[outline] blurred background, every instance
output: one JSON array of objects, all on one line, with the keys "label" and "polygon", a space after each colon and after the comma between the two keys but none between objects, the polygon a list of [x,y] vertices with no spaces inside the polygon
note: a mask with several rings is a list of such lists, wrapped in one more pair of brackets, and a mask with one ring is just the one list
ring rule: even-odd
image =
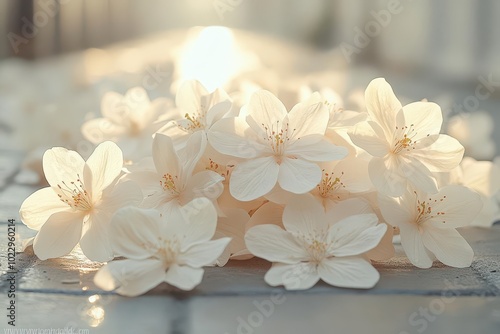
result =
[{"label": "blurred background", "polygon": [[[174,96],[176,79],[217,77],[223,71],[225,78],[203,82],[210,90],[221,84],[229,91],[241,89],[242,77],[279,94],[288,106],[297,99],[286,99],[296,87],[309,86],[311,90],[328,87],[339,93],[347,107],[360,107],[363,89],[374,77],[385,76],[403,102],[425,99],[439,103],[445,115],[443,130],[458,138],[466,146],[467,154],[478,159],[493,160],[500,145],[500,132],[496,130],[500,120],[500,2],[492,0],[241,0],[0,0],[0,65],[0,138],[3,142],[0,149],[18,147],[39,157],[40,151],[57,143],[82,151],[89,150],[81,139],[79,127],[83,121],[99,114],[100,96],[110,89],[121,93],[134,86],[144,86],[151,97]],[[200,30],[191,31],[194,26],[222,26],[231,28],[201,35]],[[198,45],[190,43],[198,37]],[[185,64],[181,60],[192,60]]]},{"label": "blurred background", "polygon": [[[0,56],[5,57],[15,56],[31,59],[95,47],[102,47],[114,42],[138,38],[158,32],[195,26],[219,25],[273,35],[295,42],[323,49],[336,48],[342,43],[353,44],[357,27],[363,30],[368,22],[377,18],[375,14],[388,9],[392,5],[395,9],[385,25],[355,60],[359,62],[389,66],[408,66],[448,76],[452,80],[473,77],[478,73],[487,73],[500,71],[500,39],[497,35],[500,31],[500,3],[495,0],[399,0],[395,1],[379,0],[272,0],[194,0],[178,1],[156,0],[2,0],[0,4],[0,32],[5,37],[0,43]],[[28,31],[30,43],[20,45],[19,51],[12,47],[9,32],[21,36]]]}]

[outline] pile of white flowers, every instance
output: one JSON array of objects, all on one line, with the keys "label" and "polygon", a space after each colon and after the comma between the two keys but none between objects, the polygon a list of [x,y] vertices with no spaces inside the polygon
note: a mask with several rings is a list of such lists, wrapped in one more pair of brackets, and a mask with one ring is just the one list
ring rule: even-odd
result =
[{"label": "pile of white flowers", "polygon": [[393,235],[398,233],[409,262],[420,268],[430,268],[436,259],[449,267],[469,267],[474,252],[456,228],[469,225],[490,225],[498,207],[492,207],[500,186],[500,172],[494,163],[463,158],[464,148],[456,139],[440,133],[443,120],[440,106],[430,102],[415,102],[402,107],[386,80],[379,78],[371,82],[365,92],[366,111],[349,111],[316,91],[288,111],[279,99],[266,90],[257,90],[240,109],[221,88],[209,93],[198,81],[187,81],[179,87],[174,104],[164,97],[151,101],[143,88],[133,88],[125,94],[109,93],[102,100],[102,117],[87,121],[82,127],[83,136],[98,146],[86,162],[77,152],[58,147],[47,150],[43,157],[43,171],[50,186],[35,192],[23,202],[20,211],[21,220],[30,228],[39,231],[32,241],[34,252],[41,260],[68,255],[77,244],[91,261],[108,262],[96,273],[95,282],[100,288],[129,296],[141,295],[164,281],[183,290],[191,290],[201,283],[205,266],[224,266],[230,259],[243,261],[257,256],[273,263],[264,278],[267,284],[296,290],[312,288],[320,279],[333,286],[353,288],[371,288],[379,281],[379,274],[370,262],[389,260],[394,254]]}]

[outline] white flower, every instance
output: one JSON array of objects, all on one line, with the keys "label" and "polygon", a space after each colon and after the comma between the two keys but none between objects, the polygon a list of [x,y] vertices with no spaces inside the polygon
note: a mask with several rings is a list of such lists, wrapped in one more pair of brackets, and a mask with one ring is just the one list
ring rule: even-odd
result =
[{"label": "white flower", "polygon": [[312,105],[297,104],[288,114],[282,103],[271,93],[267,91],[257,91],[251,98],[246,110],[248,114],[246,118],[242,116],[223,119],[213,125],[209,135],[210,144],[220,153],[225,154],[246,160],[235,167],[231,174],[230,191],[235,198],[242,201],[249,201],[260,197],[270,192],[277,183],[282,189],[295,193],[306,193],[315,187],[321,179],[321,169],[316,162],[337,160],[346,156],[347,152],[345,148],[336,146],[327,141],[324,135],[329,118],[329,114],[322,103],[316,103]]},{"label": "white flower", "polygon": [[153,158],[155,170],[134,171],[126,177],[135,181],[142,187],[145,197],[142,206],[146,208],[156,208],[162,213],[174,210],[178,210],[185,204],[196,198],[207,197],[215,203],[223,190],[222,182],[224,178],[217,173],[207,170],[193,174],[193,170],[205,151],[207,141],[205,136],[200,133],[193,134],[189,139],[185,148],[177,152],[169,136],[157,133],[153,141]]},{"label": "white flower", "polygon": [[500,190],[500,168],[490,161],[478,161],[469,157],[465,157],[459,166],[450,172],[440,176],[443,185],[462,185],[476,191],[481,197],[483,203],[483,207],[479,215],[470,224],[476,226],[490,227],[495,222],[495,216],[499,210],[499,206],[494,197],[496,193]]},{"label": "white flower", "polygon": [[321,90],[321,94],[317,93],[313,93],[306,99],[302,100],[302,103],[307,104],[312,104],[322,102],[329,111],[329,120],[325,135],[333,144],[347,148],[350,156],[356,156],[356,149],[348,135],[348,131],[352,129],[357,124],[366,120],[368,116],[368,113],[348,110],[345,110],[342,105],[342,101],[340,97],[337,93],[330,89],[325,88]]},{"label": "white flower", "polygon": [[477,159],[486,160],[492,159],[495,155],[496,146],[492,136],[495,129],[494,121],[491,115],[483,111],[478,111],[471,113],[463,113],[452,117],[449,121],[447,129],[447,133],[457,139],[465,148],[465,153],[466,155]]},{"label": "white flower", "polygon": [[162,128],[158,132],[167,135],[172,138],[175,144],[183,147],[192,133],[200,131],[206,133],[214,123],[221,119],[230,111],[232,103],[228,95],[221,89],[217,89],[210,94],[201,83],[195,80],[191,80],[183,83],[178,90],[176,95],[177,115],[170,118],[177,118],[170,121]]},{"label": "white flower", "polygon": [[[363,198],[349,198],[341,201],[333,201],[328,204],[328,209],[323,202],[325,212],[330,212],[329,216],[331,219],[330,223],[332,224],[350,216],[362,214],[375,214],[375,211],[369,201]],[[273,224],[284,228],[282,221],[284,206],[273,202],[269,202],[264,204],[255,211],[246,225],[248,230],[254,226],[266,224]],[[378,245],[364,254],[365,257],[371,260],[380,261],[387,260],[393,257],[395,252],[393,244],[393,228],[389,227]],[[295,195],[294,197],[288,198],[286,203],[293,201],[299,201],[306,196],[311,195]],[[380,222],[381,214],[377,213]],[[375,194],[375,203],[376,201],[376,192]]]},{"label": "white flower", "polygon": [[285,228],[282,222],[283,218],[283,213],[285,206],[274,202],[267,202],[259,207],[251,216],[247,224],[247,230],[248,230],[255,226],[260,225],[266,225],[271,224]]},{"label": "white flower", "polygon": [[128,296],[136,296],[144,293],[161,283],[165,282],[184,290],[191,290],[201,282],[204,272],[203,267],[214,263],[230,242],[230,238],[223,238],[215,240],[210,240],[215,233],[217,218],[216,210],[208,199],[198,198],[185,205],[183,211],[174,211],[161,217],[156,210],[149,210],[130,207],[121,209],[114,216],[111,223],[112,232],[111,241],[115,252],[127,259],[110,262],[99,270],[94,279],[96,285],[107,291],[114,290],[120,294]]},{"label": "white flower", "polygon": [[108,140],[115,142],[123,151],[125,159],[135,161],[151,154],[152,135],[156,132],[166,123],[158,120],[163,115],[169,111],[170,101],[162,98],[150,101],[146,91],[140,87],[129,89],[124,96],[114,92],[109,92],[102,98],[101,111],[104,118],[96,118],[88,121],[82,125],[82,132],[86,139],[95,144]]},{"label": "white flower", "polygon": [[402,196],[409,182],[421,190],[431,193],[437,193],[437,183],[431,172],[442,172],[449,171],[459,165],[463,155],[464,149],[457,140],[446,135],[439,135],[442,123],[442,116],[440,108],[437,104],[426,102],[415,102],[402,107],[388,83],[384,79],[380,78],[372,81],[367,88],[365,95],[368,112],[371,120],[358,124],[350,136],[354,144],[370,153],[373,157],[369,166],[370,177],[377,190],[387,195],[394,196]]},{"label": "white flower", "polygon": [[273,265],[265,275],[265,281],[272,286],[284,285],[286,289],[299,290],[311,288],[320,279],[331,285],[342,287],[357,288],[371,288],[378,282],[379,275],[369,262],[363,258],[362,254],[376,247],[385,233],[388,227],[384,224],[377,225],[378,219],[375,214],[364,214],[347,217],[339,221],[335,221],[335,213],[331,210],[325,213],[323,207],[315,200],[309,197],[305,197],[286,206],[283,215],[284,230],[275,225],[258,225],[248,230],[245,239],[248,249],[255,255],[272,262]]},{"label": "white flower", "polygon": [[338,202],[359,194],[365,193],[373,189],[368,174],[368,162],[362,159],[356,158],[348,158],[341,161],[324,163],[320,164],[322,171],[322,179],[316,188],[311,192],[317,199],[321,201],[326,210],[330,209],[334,203]]},{"label": "white flower", "polygon": [[218,217],[217,227],[214,239],[217,239],[223,237],[230,237],[231,241],[222,254],[218,259],[216,263],[219,266],[223,266],[227,263],[229,259],[238,259],[236,260],[247,259],[253,256],[250,253],[247,249],[244,241],[244,237],[246,230],[246,225],[250,217],[247,212],[242,209],[236,208],[221,208],[226,216]]},{"label": "white flower", "polygon": [[106,261],[113,258],[113,253],[108,240],[108,225],[113,213],[119,208],[125,205],[138,205],[142,200],[142,194],[139,188],[131,182],[117,183],[123,163],[122,151],[113,142],[106,142],[99,145],[86,162],[82,158],[78,153],[60,147],[56,147],[46,151],[43,157],[43,167],[46,179],[51,186],[37,191],[24,201],[20,209],[20,218],[30,229],[39,230],[33,244],[35,254],[42,260],[62,256],[69,253],[79,242],[83,253],[90,259],[96,261]]},{"label": "white flower", "polygon": [[[216,172],[224,178],[222,183],[224,188],[222,194],[218,198],[217,202],[223,211],[227,208],[238,208],[243,209],[247,212],[250,212],[256,209],[263,204],[265,200],[263,197],[250,201],[240,201],[234,198],[230,193],[230,176],[233,169],[238,162],[232,160],[225,163],[216,161],[207,156],[214,154],[213,150],[210,154],[205,153],[205,156],[200,161],[196,170],[210,170]],[[214,152],[216,156],[221,156],[218,152]]]},{"label": "white flower", "polygon": [[[368,174],[368,161],[360,158],[347,158],[340,161],[326,162],[318,164],[322,171],[322,177],[319,183],[310,193],[324,206],[325,210],[330,210],[335,203],[353,197],[360,196],[374,190]],[[287,204],[292,198],[303,195],[299,195],[284,191],[277,186],[275,189],[265,196],[269,200],[276,203]]]},{"label": "white flower", "polygon": [[449,266],[462,268],[470,266],[473,258],[473,250],[467,242],[455,228],[468,225],[475,218],[482,208],[482,203],[479,195],[466,187],[452,185],[441,188],[437,194],[426,194],[408,188],[403,196],[396,198],[380,195],[379,199],[380,209],[387,223],[399,227],[402,245],[410,261],[416,266],[422,268],[428,268],[432,266],[434,258]]}]

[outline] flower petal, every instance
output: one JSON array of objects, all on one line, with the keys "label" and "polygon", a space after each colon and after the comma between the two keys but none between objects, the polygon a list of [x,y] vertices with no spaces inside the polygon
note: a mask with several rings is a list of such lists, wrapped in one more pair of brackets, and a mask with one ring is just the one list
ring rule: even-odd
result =
[{"label": "flower petal", "polygon": [[180,168],[179,163],[178,156],[172,142],[171,138],[163,134],[157,133],[154,138],[153,143],[153,157],[154,163],[156,170],[161,177],[165,174],[169,174],[174,177],[179,176],[180,172]]},{"label": "flower petal", "polygon": [[123,180],[129,180],[138,184],[142,190],[145,197],[150,195],[159,191],[163,192],[163,189],[159,181],[162,179],[160,174],[155,171],[150,171],[144,170],[142,171],[134,171],[124,176]]},{"label": "flower petal", "polygon": [[[163,196],[163,200],[158,201],[162,196],[158,194],[154,194],[144,200],[141,206],[149,208],[154,208],[160,212],[160,216],[168,217],[176,213],[180,213],[182,208],[178,197],[174,196],[175,197],[167,197]],[[149,206],[155,203],[154,202],[159,203],[155,206]]]},{"label": "flower petal", "polygon": [[88,121],[83,124],[81,128],[81,132],[85,138],[94,144],[99,144],[107,140],[115,141],[122,137],[126,136],[129,130],[126,126],[120,125],[113,123],[107,118],[96,118]]},{"label": "flower petal", "polygon": [[87,258],[93,261],[104,262],[113,259],[114,255],[109,238],[108,226],[111,218],[107,213],[100,213],[91,215],[87,222],[84,224],[83,231],[83,235],[80,241],[80,244],[82,251]]},{"label": "flower petal", "polygon": [[326,232],[329,226],[324,211],[323,206],[311,196],[301,196],[292,200],[285,208],[283,214],[283,223],[287,231],[293,233],[315,236],[319,233],[321,235]]},{"label": "flower petal", "polygon": [[334,206],[326,211],[326,216],[327,222],[330,226],[350,216],[361,214],[370,214],[374,212],[368,201],[361,198],[348,198],[348,199],[335,203]]},{"label": "flower petal", "polygon": [[396,123],[396,114],[402,109],[402,105],[396,97],[391,87],[384,78],[376,78],[370,82],[366,89],[365,94],[366,107],[370,118],[381,126],[386,135],[386,138],[392,138],[392,134],[395,129]]},{"label": "flower petal", "polygon": [[160,246],[158,243],[158,237],[160,234],[160,214],[155,210],[149,210],[132,207],[124,207],[116,212],[112,218],[110,224],[110,228],[113,232],[108,235],[114,251],[117,255],[137,260],[145,259],[153,255]]},{"label": "flower petal", "polygon": [[222,235],[232,238],[229,248],[231,249],[238,248],[233,252],[239,251],[246,248],[244,242],[245,229],[250,217],[246,210],[239,208],[222,208],[225,215],[224,217],[218,217],[217,227],[216,231]]},{"label": "flower petal", "polygon": [[351,193],[363,193],[374,189],[369,177],[368,170],[369,161],[356,157],[349,157],[338,162],[334,168],[328,171],[328,165],[319,165],[328,172],[333,171],[336,175],[340,177],[345,189]]},{"label": "flower petal", "polygon": [[164,281],[164,268],[161,262],[156,259],[146,259],[142,260],[122,260],[110,262],[101,268],[94,277],[94,283],[100,288],[106,291],[110,291],[114,290],[118,293],[125,296],[134,297],[145,293]]},{"label": "flower petal", "polygon": [[231,174],[229,186],[231,195],[238,200],[243,201],[248,201],[256,199],[266,194],[272,190],[278,179],[278,175],[280,172],[280,166],[278,165],[273,157],[263,157],[244,162],[237,165],[233,170]]},{"label": "flower petal", "polygon": [[376,157],[371,160],[368,167],[369,171],[370,179],[379,192],[383,194],[395,197],[403,195],[407,186],[407,179],[402,173],[399,158],[389,155],[385,158],[378,158]]},{"label": "flower petal", "polygon": [[[183,129],[190,126],[190,124],[183,125],[183,120],[169,120],[160,128],[156,132],[156,134],[163,134],[171,138],[173,143],[174,147],[184,147],[189,137],[190,133]],[[191,121],[186,121],[189,122]]]},{"label": "flower petal", "polygon": [[179,87],[176,94],[175,100],[176,106],[180,109],[185,113],[195,114],[199,113],[201,108],[200,104],[202,96],[208,95],[209,94],[205,87],[197,80],[189,80],[182,83]]},{"label": "flower petal", "polygon": [[429,268],[433,265],[433,260],[423,243],[421,234],[418,229],[416,224],[402,224],[398,226],[400,227],[401,244],[408,258],[412,264],[420,268]]},{"label": "flower petal", "polygon": [[383,130],[378,124],[372,121],[367,122],[363,122],[356,125],[352,132],[348,132],[349,137],[355,145],[361,148],[366,151],[373,156],[378,157],[383,157],[387,155],[390,151],[390,147],[389,143],[386,138]]},{"label": "flower petal", "polygon": [[422,102],[418,101],[404,106],[403,111],[406,126],[411,127],[415,130],[416,133],[414,138],[417,139],[425,137],[428,135],[438,134],[441,130],[443,120],[441,108],[436,103],[428,102]]},{"label": "flower petal", "polygon": [[[392,226],[387,226],[387,229],[379,244],[374,248],[366,253],[366,255],[370,260],[379,261],[383,261],[391,259],[395,253],[395,248],[393,242],[394,231]],[[384,224],[386,223],[381,223]]]},{"label": "flower petal", "polygon": [[471,247],[467,242],[460,234],[459,232],[454,229],[447,229],[427,228],[422,235],[422,239],[423,243],[436,257],[440,261],[444,264],[453,267],[462,268],[469,267],[471,264],[473,259],[474,253]]},{"label": "flower petal", "polygon": [[108,92],[104,94],[101,100],[101,112],[104,117],[113,123],[119,125],[124,125],[126,118],[125,116],[130,112],[124,100],[124,96],[115,92]]},{"label": "flower petal", "polygon": [[334,286],[346,288],[362,288],[366,289],[371,288],[378,282],[380,276],[377,270],[366,260],[360,257],[347,257],[339,258],[333,257],[322,261],[318,267],[318,272],[321,279],[327,283]]},{"label": "flower petal", "polygon": [[461,164],[463,175],[464,183],[467,187],[471,188],[485,196],[490,197],[499,191],[500,187],[500,167],[489,161],[476,161],[471,158],[464,158]]},{"label": "flower petal", "polygon": [[167,271],[164,275],[164,281],[171,285],[183,290],[189,291],[201,283],[204,273],[204,269],[200,268],[192,268],[188,266],[184,266],[175,264],[170,266]]},{"label": "flower petal", "polygon": [[224,185],[221,183],[225,180],[221,175],[215,172],[206,170],[198,173],[189,178],[188,182],[184,191],[182,195],[182,202],[188,202],[197,197],[204,197],[208,198],[214,202],[222,193],[224,189]]},{"label": "flower petal", "polygon": [[358,255],[366,252],[374,248],[379,244],[387,229],[387,224],[378,224],[378,217],[374,214],[360,214],[348,217],[331,226],[328,234],[328,238],[331,243],[329,251],[331,254],[337,257],[342,257]]},{"label": "flower petal", "polygon": [[297,139],[286,148],[286,155],[300,158],[311,161],[326,161],[339,160],[347,156],[348,152],[347,148],[335,145],[326,140],[324,136],[311,134]]},{"label": "flower petal", "polygon": [[[409,201],[405,198],[394,198],[380,194],[379,193],[378,198],[379,207],[381,211],[383,217],[386,222],[393,226],[399,226],[413,222],[415,217],[414,218],[413,211],[409,211],[409,202],[406,206],[401,202],[404,200],[406,204]],[[417,203],[414,203],[415,208]]]},{"label": "flower petal", "polygon": [[477,216],[480,212],[483,206],[483,203],[480,195],[466,187],[455,185],[450,185],[440,189],[439,193],[431,196],[429,196],[431,204],[433,201],[432,210],[434,212],[440,212],[445,213],[438,216],[437,215],[429,221],[434,227],[447,229],[448,228],[454,228],[469,225]]},{"label": "flower petal", "polygon": [[56,187],[63,182],[67,182],[76,181],[78,177],[83,177],[83,173],[85,162],[81,156],[76,152],[60,147],[55,147],[46,151],[43,156],[43,169],[45,177],[51,186]]},{"label": "flower petal", "polygon": [[178,153],[181,169],[179,177],[180,177],[184,186],[188,179],[192,174],[197,164],[203,155],[206,149],[207,145],[207,139],[205,133],[200,131],[192,134],[189,138],[185,147]]},{"label": "flower petal", "polygon": [[284,208],[283,206],[270,201],[264,204],[260,207],[254,212],[247,224],[247,230],[254,226],[260,225],[271,224],[284,228],[282,221],[282,217]]},{"label": "flower petal", "polygon": [[237,117],[231,118],[224,118],[214,124],[208,133],[209,142],[219,153],[241,158],[251,159],[261,155],[261,153],[269,150],[268,148],[259,142],[259,137],[247,124],[244,119]]},{"label": "flower petal", "polygon": [[212,239],[216,229],[217,219],[217,212],[212,202],[208,199],[203,197],[199,197],[176,210],[172,210],[163,216],[167,223],[161,225],[161,233],[165,239],[169,239],[174,235],[182,240],[182,249],[183,251],[195,243],[205,242]]},{"label": "flower petal", "polygon": [[430,171],[435,172],[445,172],[451,170],[459,165],[464,155],[464,147],[455,139],[446,135],[441,134],[424,138],[417,143],[417,149],[411,151],[411,155],[429,168]]},{"label": "flower petal", "polygon": [[198,268],[210,265],[215,263],[216,261],[226,248],[231,240],[231,238],[220,238],[218,239],[194,244],[188,248],[178,256],[177,260],[181,263],[189,266],[194,268]]},{"label": "flower petal", "polygon": [[297,263],[301,261],[308,260],[310,256],[306,251],[296,240],[290,233],[285,231],[276,225],[259,225],[253,227],[248,230],[245,236],[245,242],[249,251],[256,256],[257,256],[272,262],[277,262],[291,264]]},{"label": "flower petal", "polygon": [[400,166],[402,173],[406,176],[407,180],[417,188],[427,193],[434,194],[438,192],[438,185],[436,180],[431,173],[427,167],[418,160],[412,157],[408,157],[405,162],[401,163]]},{"label": "flower petal", "polygon": [[25,199],[21,205],[20,212],[19,212],[21,219],[25,225],[34,230],[39,230],[41,227],[48,219],[54,213],[68,209],[69,207],[66,203],[62,202],[55,192],[51,187],[46,187],[35,192]]},{"label": "flower petal", "polygon": [[178,200],[178,196],[164,191],[161,187],[155,191],[145,196],[140,206],[140,207],[144,208],[153,209],[153,208],[163,212],[163,211],[167,211],[168,207],[175,202],[179,205]]},{"label": "flower petal", "polygon": [[304,194],[315,188],[321,180],[322,176],[322,172],[318,164],[301,159],[284,158],[279,166],[279,172],[278,181],[281,188],[296,194]]},{"label": "flower petal", "polygon": [[266,283],[272,286],[284,285],[287,290],[305,290],[311,288],[318,282],[320,278],[316,269],[316,266],[310,263],[284,264],[278,263],[274,263],[270,269],[269,269],[264,278]]},{"label": "flower petal", "polygon": [[206,97],[209,101],[204,103],[210,106],[207,112],[206,117],[206,123],[207,127],[211,127],[215,122],[221,119],[231,110],[232,102],[230,98],[227,94],[223,89],[218,88],[212,93]]},{"label": "flower petal", "polygon": [[285,116],[287,116],[287,110],[281,101],[269,91],[263,90],[258,90],[250,98],[249,104],[247,106],[248,115],[246,119],[250,127],[258,134],[265,133],[263,126],[272,127],[276,128],[277,131],[281,130]]},{"label": "flower petal", "polygon": [[[171,100],[167,98],[157,98],[150,102],[148,107],[137,112],[131,115],[134,121],[139,125],[143,132],[148,133],[149,137],[159,129],[168,121],[164,118],[161,118],[165,116],[169,116],[174,113]],[[149,99],[149,98],[146,92],[146,98]]]},{"label": "flower petal", "polygon": [[287,116],[284,122],[288,124],[289,133],[293,130],[293,138],[298,138],[313,134],[324,135],[329,121],[329,112],[322,101],[318,102],[310,103],[300,103],[294,106]]},{"label": "flower petal", "polygon": [[78,212],[68,211],[61,211],[51,215],[47,221],[41,228],[34,240],[33,247],[35,253],[41,260],[45,260],[49,258],[56,258],[70,253],[80,240],[82,233],[83,219],[83,215]]},{"label": "flower petal", "polygon": [[[218,267],[222,267],[226,265],[227,264],[229,260],[231,255],[231,251],[229,250],[230,246],[229,246],[225,248],[221,254],[216,260],[213,264],[212,262],[212,264]],[[224,237],[224,235],[218,231],[216,231],[214,235],[214,240],[216,240]]]},{"label": "flower petal", "polygon": [[99,204],[99,208],[106,211],[111,214],[120,208],[127,206],[136,206],[140,205],[144,198],[142,192],[140,188],[135,182],[131,181],[118,182],[112,189],[110,189],[103,194],[102,202]]},{"label": "flower petal", "polygon": [[118,146],[114,143],[107,140],[106,142],[99,144],[87,161],[85,165],[84,176],[84,182],[87,187],[91,186],[91,193],[97,195],[112,183],[119,175],[123,166],[123,157],[122,152]]}]

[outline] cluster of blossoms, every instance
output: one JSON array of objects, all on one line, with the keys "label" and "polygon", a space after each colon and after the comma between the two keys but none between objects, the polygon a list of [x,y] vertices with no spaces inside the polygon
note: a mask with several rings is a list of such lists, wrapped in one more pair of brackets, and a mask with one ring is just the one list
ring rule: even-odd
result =
[{"label": "cluster of blossoms", "polygon": [[434,103],[421,101],[402,106],[387,82],[381,78],[371,81],[365,92],[365,111],[347,111],[327,94],[311,93],[289,110],[269,91],[257,89],[240,109],[221,88],[209,93],[198,81],[187,81],[179,87],[174,104],[165,98],[151,101],[143,89],[136,87],[125,94],[109,93],[102,100],[102,117],[87,121],[82,127],[83,135],[98,146],[86,161],[76,152],[58,147],[46,151],[43,157],[43,170],[50,187],[39,190],[26,199],[19,210],[22,222],[39,233],[32,241],[34,252],[41,260],[69,254],[78,243],[89,260],[107,262],[96,275],[95,282],[99,287],[130,296],[142,294],[163,282],[189,291],[201,282],[205,266],[223,266],[230,260],[244,260],[257,256],[273,263],[264,278],[268,284],[293,289],[309,289],[320,280],[337,287],[371,288],[379,281],[379,274],[371,262],[388,260],[394,255],[393,234],[399,234],[402,246],[410,262],[419,268],[430,268],[434,260],[453,267],[470,267],[474,251],[456,229],[461,226],[490,224],[498,211],[496,198],[500,185],[500,171],[494,163],[463,158],[464,148],[456,139],[440,133],[443,120],[440,107]]}]

